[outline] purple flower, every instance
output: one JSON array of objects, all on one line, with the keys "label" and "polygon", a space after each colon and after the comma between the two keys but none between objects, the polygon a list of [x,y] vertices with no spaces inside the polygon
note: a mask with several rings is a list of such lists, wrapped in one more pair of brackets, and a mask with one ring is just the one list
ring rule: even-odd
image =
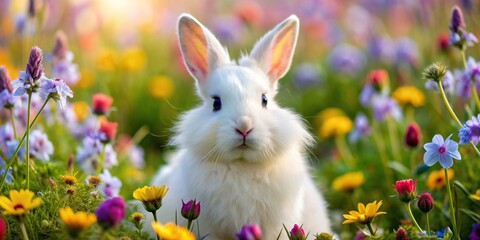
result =
[{"label": "purple flower", "polygon": [[443,168],[449,168],[453,166],[453,158],[461,161],[461,156],[458,150],[458,143],[450,139],[451,135],[444,141],[443,137],[439,134],[437,134],[433,137],[432,142],[424,144],[424,148],[426,151],[424,155],[424,163],[428,166],[432,166],[438,161]]},{"label": "purple flower", "polygon": [[419,198],[417,204],[417,206],[422,212],[427,213],[433,209],[434,203],[433,197],[432,197],[430,193],[426,192],[424,193],[422,193]]},{"label": "purple flower", "polygon": [[[6,143],[7,147],[6,153],[5,154],[7,158],[11,158],[13,155],[15,151],[18,146],[19,142],[16,140],[11,140]],[[19,150],[17,154],[17,158],[19,158],[22,162],[25,157],[26,153],[26,150],[24,146],[22,146]]]},{"label": "purple flower", "polygon": [[[5,182],[9,184],[13,183],[12,167],[10,167],[6,176]],[[0,176],[3,176],[5,173],[6,169],[6,165],[4,160],[0,158]]]},{"label": "purple flower", "polygon": [[466,122],[459,131],[460,144],[468,144],[471,140],[476,146],[480,140],[480,113],[477,117],[473,116],[470,120],[466,121]]},{"label": "purple flower", "polygon": [[63,79],[67,84],[72,85],[76,84],[80,78],[80,74],[79,74],[77,65],[72,63],[65,59],[61,59],[63,60],[58,60],[54,65],[52,70],[52,74],[54,77]]},{"label": "purple flower", "polygon": [[104,168],[112,168],[110,167],[115,166],[118,164],[117,155],[116,151],[113,148],[111,144],[107,144],[105,147],[105,153]]},{"label": "purple flower", "polygon": [[100,226],[104,229],[114,228],[118,226],[125,217],[125,203],[123,199],[119,197],[114,197],[104,201],[104,202],[100,204],[95,213],[97,217],[97,221]]},{"label": "purple flower", "polygon": [[247,225],[244,225],[239,233],[236,233],[237,240],[260,240],[262,237],[262,232],[260,228],[257,224],[251,224]]},{"label": "purple flower", "polygon": [[320,82],[322,80],[321,77],[319,69],[314,64],[308,63],[303,63],[296,68],[294,74],[294,82],[297,87],[307,87],[315,84]]},{"label": "purple flower", "polygon": [[365,57],[363,52],[357,48],[351,45],[347,44],[341,44],[334,48],[330,53],[328,60],[330,67],[335,70],[350,75],[356,74],[364,68],[366,61]]},{"label": "purple flower", "polygon": [[456,33],[460,31],[460,29],[464,29],[465,28],[465,24],[463,16],[461,9],[457,6],[454,6],[452,10],[451,16],[450,27],[449,25],[450,30]]},{"label": "purple flower", "polygon": [[68,97],[72,98],[73,97],[73,93],[66,83],[61,79],[53,79],[55,80],[45,78],[41,83],[40,86],[40,95],[43,99],[47,99],[49,97],[53,98],[54,100],[58,102],[61,109],[65,109],[66,105],[66,98]]},{"label": "purple flower", "polygon": [[103,173],[98,176],[102,179],[102,183],[100,184],[100,188],[103,193],[108,197],[115,197],[119,195],[119,192],[122,185],[122,183],[118,178],[111,175],[109,171],[105,169]]},{"label": "purple flower", "polygon": [[366,238],[366,237],[362,230],[358,230],[355,236],[354,240],[365,240]]},{"label": "purple flower", "polygon": [[144,150],[140,147],[136,145],[132,145],[128,150],[127,154],[131,164],[133,165],[137,168],[143,168],[145,164],[144,157]]},{"label": "purple flower", "polygon": [[393,99],[387,96],[378,96],[373,98],[372,102],[373,104],[374,116],[376,120],[381,121],[385,120],[387,117],[391,117],[398,121],[399,120],[403,118],[402,113],[396,101]]},{"label": "purple flower", "polygon": [[355,119],[355,128],[351,132],[349,135],[349,141],[352,142],[356,142],[360,139],[370,134],[371,130],[370,123],[369,125],[368,118],[362,113],[358,113]]},{"label": "purple flower", "polygon": [[480,223],[474,223],[472,227],[472,231],[469,235],[469,239],[472,240],[480,240]]},{"label": "purple flower", "polygon": [[192,221],[198,218],[200,214],[201,208],[200,202],[198,202],[197,204],[196,199],[192,200],[191,200],[186,203],[185,204],[182,199],[182,202],[181,215],[186,219],[190,221]]},{"label": "purple flower", "polygon": [[102,150],[103,146],[99,138],[97,138],[90,136],[86,136],[83,140],[83,145],[77,148],[76,158],[84,171],[88,174],[92,174],[96,171],[98,164],[98,158]]},{"label": "purple flower", "polygon": [[67,38],[64,32],[63,31],[59,31],[58,33],[57,31],[55,43],[52,53],[54,57],[58,59],[62,59],[66,58],[69,51],[68,50],[68,43]]},{"label": "purple flower", "polygon": [[217,36],[220,41],[221,42],[227,45],[233,44],[238,41],[241,37],[242,36],[242,32],[244,32],[244,27],[242,23],[238,18],[230,17],[222,17],[220,18],[216,18],[213,25],[213,32],[215,36]]},{"label": "purple flower", "polygon": [[394,55],[393,49],[394,49],[391,39],[386,36],[385,37],[379,36],[374,36],[368,41],[367,46],[367,50],[370,57],[376,60],[381,60],[385,62],[390,62],[392,59]]},{"label": "purple flower", "polygon": [[43,74],[43,70],[44,70],[42,65],[43,57],[42,51],[39,47],[35,46],[31,50],[28,62],[27,61],[26,72],[30,78],[30,82],[32,83],[40,78]]},{"label": "purple flower", "polygon": [[306,236],[303,228],[300,226],[296,224],[294,224],[294,226],[290,231],[290,238],[288,239],[295,240],[305,240],[306,238]]},{"label": "purple flower", "polygon": [[479,81],[480,83],[480,63],[475,61],[475,59],[471,57],[470,56],[467,62],[466,74],[468,75],[470,79],[478,83]]},{"label": "purple flower", "polygon": [[416,43],[412,39],[404,37],[397,40],[395,44],[395,59],[396,63],[401,65],[404,64],[413,66],[416,65],[418,58],[418,48]]},{"label": "purple flower", "polygon": [[50,160],[50,156],[52,155],[54,150],[53,145],[48,139],[47,135],[39,130],[33,130],[30,134],[30,154],[37,159],[41,160],[41,161],[45,162]]},{"label": "purple flower", "polygon": [[5,66],[0,66],[0,91],[6,90],[10,93],[14,92],[13,91],[13,87],[11,81],[11,79]]},{"label": "purple flower", "polygon": [[10,123],[3,124],[5,125],[0,126],[0,145],[3,151],[5,152],[7,149],[7,142],[14,140],[14,134],[13,129]]}]

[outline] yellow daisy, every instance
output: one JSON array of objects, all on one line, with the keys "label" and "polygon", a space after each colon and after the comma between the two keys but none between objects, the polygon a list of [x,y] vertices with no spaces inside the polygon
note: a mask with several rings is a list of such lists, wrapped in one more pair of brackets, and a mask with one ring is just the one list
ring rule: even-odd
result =
[{"label": "yellow daisy", "polygon": [[141,201],[143,204],[145,209],[150,212],[154,212],[160,208],[162,204],[162,200],[164,196],[165,196],[169,189],[164,185],[160,186],[162,187],[154,186],[151,187],[145,186],[142,188],[136,189],[133,193],[133,197],[137,200]]},{"label": "yellow daisy", "polygon": [[76,177],[74,176],[68,175],[65,175],[61,176],[61,178],[64,184],[69,185],[75,185],[77,181]]},{"label": "yellow daisy", "polygon": [[373,201],[375,202],[369,203],[368,203],[366,207],[363,203],[358,203],[358,211],[349,211],[349,214],[343,214],[343,216],[346,220],[341,224],[357,223],[356,222],[363,224],[367,224],[371,223],[374,219],[376,217],[380,215],[386,214],[386,212],[378,212],[379,209],[382,204],[382,200],[377,203],[377,201]]},{"label": "yellow daisy", "polygon": [[132,218],[135,222],[139,222],[143,219],[145,219],[145,215],[139,212],[135,212],[131,215],[131,220]]},{"label": "yellow daisy", "polygon": [[415,107],[419,107],[424,105],[425,103],[425,97],[422,91],[421,92],[418,88],[411,86],[401,86],[403,87],[399,87],[393,92],[392,97],[398,102],[403,105],[411,105]]},{"label": "yellow daisy", "polygon": [[61,220],[63,221],[69,230],[77,232],[88,228],[93,224],[96,222],[96,215],[92,213],[88,213],[80,211],[76,212],[75,212],[69,207],[65,208],[60,208],[59,211]]},{"label": "yellow daisy", "polygon": [[[426,184],[427,188],[431,189],[432,190],[437,190],[441,189],[446,185],[446,181],[443,168],[440,170],[436,171],[432,171],[427,178]],[[451,168],[447,170],[449,179],[450,180],[453,178],[455,173],[453,169],[452,170]]]},{"label": "yellow daisy", "polygon": [[336,116],[328,118],[324,121],[323,122],[318,132],[320,138],[325,139],[332,137],[335,137],[344,135],[351,131],[353,127],[353,123],[351,119],[346,116]]},{"label": "yellow daisy", "polygon": [[152,222],[152,227],[159,237],[164,240],[195,240],[195,236],[186,228],[177,226],[173,223],[168,223],[165,225],[162,224],[157,222]]},{"label": "yellow daisy", "polygon": [[0,196],[0,205],[4,210],[4,214],[8,214],[20,216],[24,216],[26,214],[31,210],[39,206],[43,201],[39,198],[34,198],[34,194],[32,191],[26,190],[21,189],[20,191],[15,190],[11,190],[9,194],[10,195],[10,199],[4,196]]},{"label": "yellow daisy", "polygon": [[480,189],[477,189],[475,193],[476,194],[473,194],[469,195],[470,199],[478,201],[480,201]]},{"label": "yellow daisy", "polygon": [[365,181],[364,175],[361,171],[358,171],[354,172],[350,172],[338,177],[333,181],[332,186],[334,190],[341,191],[352,191],[362,185]]}]

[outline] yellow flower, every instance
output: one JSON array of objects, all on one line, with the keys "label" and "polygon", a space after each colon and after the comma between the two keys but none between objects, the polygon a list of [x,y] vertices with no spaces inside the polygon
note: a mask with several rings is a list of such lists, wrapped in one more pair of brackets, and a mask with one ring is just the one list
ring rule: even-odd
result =
[{"label": "yellow flower", "polygon": [[11,190],[9,194],[10,195],[10,199],[4,196],[0,196],[0,205],[4,210],[4,214],[8,214],[20,216],[27,214],[30,210],[35,208],[39,206],[43,201],[39,198],[33,198],[35,194],[31,191],[22,189],[19,191],[15,190]]},{"label": "yellow flower", "polygon": [[80,102],[74,102],[72,105],[73,110],[77,118],[77,120],[81,122],[87,118],[89,114],[89,108],[87,103],[83,101],[78,101]]},{"label": "yellow flower", "polygon": [[[443,168],[440,170],[436,171],[432,171],[429,175],[427,179],[426,184],[427,188],[433,190],[437,189],[438,190],[442,188],[446,185],[446,181]],[[449,180],[451,180],[454,176],[454,170],[450,168],[450,169],[446,170],[448,171]]]},{"label": "yellow flower", "polygon": [[80,211],[76,212],[75,212],[69,207],[65,208],[60,208],[59,211],[61,220],[63,221],[69,230],[78,231],[87,229],[90,226],[96,222],[96,215],[92,213],[88,213]]},{"label": "yellow flower", "polygon": [[172,96],[173,92],[174,92],[175,86],[170,78],[166,76],[156,76],[150,80],[148,87],[148,90],[151,96],[155,98],[164,98],[166,99]]},{"label": "yellow flower", "polygon": [[102,179],[100,177],[96,176],[90,176],[89,178],[88,176],[87,182],[91,185],[95,187],[97,187],[102,181]]},{"label": "yellow flower", "polygon": [[343,214],[343,216],[346,220],[341,224],[346,224],[353,223],[357,222],[363,224],[367,224],[371,223],[374,219],[376,217],[380,215],[386,214],[386,212],[378,212],[379,209],[382,204],[382,200],[377,203],[377,201],[375,201],[371,203],[368,203],[366,207],[363,203],[358,203],[358,211],[349,211],[349,214]]},{"label": "yellow flower", "polygon": [[363,173],[359,171],[355,172],[347,173],[343,175],[338,177],[334,180],[332,185],[334,190],[341,191],[352,191],[362,185],[365,181]]},{"label": "yellow flower", "polygon": [[425,97],[422,91],[421,92],[418,88],[411,86],[401,86],[403,87],[399,87],[393,92],[392,97],[397,100],[400,104],[407,105],[411,105],[415,107],[423,106],[425,103]]},{"label": "yellow flower", "polygon": [[145,219],[145,215],[139,212],[134,212],[131,216],[131,217],[135,222],[139,222],[143,219]]},{"label": "yellow flower", "polygon": [[79,81],[75,84],[75,87],[86,89],[90,88],[94,83],[95,79],[95,75],[94,74],[91,70],[87,69],[83,69],[82,71],[81,69],[80,77]]},{"label": "yellow flower", "polygon": [[470,197],[470,199],[478,201],[480,201],[480,189],[477,189],[475,194],[472,194],[468,197]]},{"label": "yellow flower", "polygon": [[64,184],[69,185],[75,185],[77,181],[76,177],[74,176],[68,175],[65,175],[61,176],[61,178]]},{"label": "yellow flower", "polygon": [[320,138],[325,139],[332,137],[342,136],[346,134],[351,131],[353,127],[353,123],[352,120],[345,116],[335,116],[327,119],[323,122],[318,132]]},{"label": "yellow flower", "polygon": [[341,116],[345,116],[345,114],[341,109],[335,108],[327,108],[318,113],[315,119],[315,124],[317,127],[321,127],[324,121],[327,119],[334,117]]},{"label": "yellow flower", "polygon": [[140,48],[134,47],[135,48],[130,48],[125,50],[122,55],[121,60],[121,66],[125,71],[132,72],[136,72],[140,70],[145,66],[146,62],[146,55],[144,51]]},{"label": "yellow flower", "polygon": [[96,64],[96,65],[100,70],[107,71],[111,71],[115,70],[116,62],[116,58],[115,54],[112,50],[106,49],[101,50],[101,51],[97,57]]},{"label": "yellow flower", "polygon": [[162,224],[157,222],[152,222],[152,227],[159,237],[164,240],[195,240],[195,236],[187,229],[183,227],[177,226],[173,223],[168,223],[165,225]]},{"label": "yellow flower", "polygon": [[149,187],[145,186],[142,188],[136,189],[133,193],[133,197],[137,200],[141,201],[143,204],[145,209],[150,212],[154,212],[159,209],[162,205],[162,200],[164,196],[165,196],[169,189],[164,185],[160,186],[162,187],[155,186]]}]

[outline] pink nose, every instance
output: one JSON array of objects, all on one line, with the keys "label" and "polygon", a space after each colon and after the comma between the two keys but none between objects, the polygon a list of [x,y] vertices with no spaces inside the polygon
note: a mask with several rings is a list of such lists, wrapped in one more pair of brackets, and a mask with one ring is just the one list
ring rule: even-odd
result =
[{"label": "pink nose", "polygon": [[237,133],[241,135],[243,138],[244,139],[246,139],[247,135],[253,130],[253,128],[248,130],[249,131],[243,131],[236,128],[237,129],[235,129]]}]

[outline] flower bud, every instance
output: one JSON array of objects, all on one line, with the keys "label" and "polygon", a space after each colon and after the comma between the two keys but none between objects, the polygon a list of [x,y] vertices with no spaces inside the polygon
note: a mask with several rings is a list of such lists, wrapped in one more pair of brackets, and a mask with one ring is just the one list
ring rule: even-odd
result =
[{"label": "flower bud", "polygon": [[119,197],[114,197],[105,201],[99,205],[95,212],[99,225],[104,229],[114,228],[118,226],[125,217],[125,203],[123,199]]},{"label": "flower bud", "polygon": [[419,144],[421,140],[421,131],[419,127],[416,123],[410,123],[407,128],[404,138],[404,141],[406,145],[412,148],[416,148]]},{"label": "flower bud", "polygon": [[107,114],[110,110],[113,100],[110,96],[103,94],[95,94],[93,97],[93,112],[98,115],[103,115]]},{"label": "flower bud", "polygon": [[399,228],[396,233],[395,238],[395,240],[409,240],[408,235],[405,229],[401,228]]},{"label": "flower bud", "polygon": [[9,93],[12,93],[13,91],[13,87],[11,83],[11,79],[5,66],[0,66],[0,92],[1,92],[6,89],[7,89]]},{"label": "flower bud", "polygon": [[423,75],[424,79],[429,80],[431,80],[437,82],[441,82],[443,79],[446,73],[447,69],[443,64],[439,63],[434,63],[426,68],[424,71]]},{"label": "flower bud", "polygon": [[262,239],[262,232],[260,228],[257,224],[250,224],[248,225],[244,225],[239,233],[236,233],[236,236],[237,240],[258,240]]},{"label": "flower bud", "polygon": [[306,236],[303,228],[302,227],[295,224],[293,228],[291,229],[290,234],[290,240],[305,240],[306,238]]},{"label": "flower bud", "polygon": [[426,192],[421,194],[417,203],[418,208],[422,211],[422,212],[427,213],[432,210],[434,205],[434,201],[430,193]]},{"label": "flower bud", "polygon": [[31,50],[28,62],[27,61],[26,71],[33,80],[34,81],[38,80],[42,75],[44,70],[42,65],[43,57],[42,51],[39,47],[35,46]]},{"label": "flower bud", "polygon": [[60,59],[64,59],[67,55],[68,51],[68,45],[67,38],[64,32],[63,31],[59,31],[56,35],[56,39],[54,47],[52,52],[53,56]]},{"label": "flower bud", "polygon": [[451,17],[450,25],[449,27],[452,32],[458,33],[460,29],[464,29],[465,28],[465,24],[463,16],[461,9],[457,6],[455,5],[452,10]]},{"label": "flower bud", "polygon": [[145,219],[145,215],[139,212],[134,212],[131,216],[131,218],[133,221],[138,223],[139,222],[144,219]]},{"label": "flower bud", "polygon": [[182,202],[181,215],[186,219],[190,221],[192,221],[198,218],[200,214],[201,209],[200,202],[196,203],[196,201],[195,199],[193,200],[188,201],[190,202],[184,203],[182,199]]},{"label": "flower bud", "polygon": [[315,238],[315,240],[333,240],[333,236],[331,234],[323,232],[323,233],[318,234]]},{"label": "flower bud", "polygon": [[394,188],[397,192],[399,199],[403,202],[408,203],[412,201],[416,198],[416,189],[417,181],[413,181],[412,179],[405,179],[407,180],[402,180],[396,181],[396,183],[394,186]]}]

